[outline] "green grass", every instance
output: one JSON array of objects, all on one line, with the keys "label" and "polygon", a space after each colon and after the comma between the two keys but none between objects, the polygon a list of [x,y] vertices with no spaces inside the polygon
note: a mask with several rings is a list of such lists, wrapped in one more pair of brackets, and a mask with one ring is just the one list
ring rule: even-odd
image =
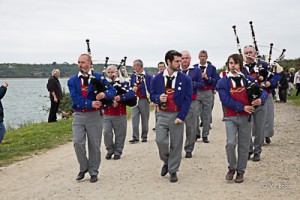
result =
[{"label": "green grass", "polygon": [[294,91],[292,96],[287,96],[288,101],[290,101],[295,104],[295,105],[300,107],[300,97],[299,93],[297,97],[296,95],[296,91],[297,91],[295,86]]},{"label": "green grass", "polygon": [[69,118],[69,120],[62,120],[55,123],[50,123],[44,122],[36,124],[25,125],[18,129],[14,130],[8,130],[5,135],[4,139],[0,145],[0,166],[8,165],[16,161],[24,159],[24,157],[32,156],[33,155],[44,150],[53,148],[66,143],[72,140],[72,122]]}]

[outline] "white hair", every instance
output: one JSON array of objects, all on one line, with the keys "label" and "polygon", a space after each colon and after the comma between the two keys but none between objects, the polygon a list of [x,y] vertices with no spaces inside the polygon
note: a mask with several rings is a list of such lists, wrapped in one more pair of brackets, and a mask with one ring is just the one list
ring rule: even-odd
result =
[{"label": "white hair", "polygon": [[58,70],[59,72],[59,69],[53,69],[52,71],[52,75],[53,77]]}]

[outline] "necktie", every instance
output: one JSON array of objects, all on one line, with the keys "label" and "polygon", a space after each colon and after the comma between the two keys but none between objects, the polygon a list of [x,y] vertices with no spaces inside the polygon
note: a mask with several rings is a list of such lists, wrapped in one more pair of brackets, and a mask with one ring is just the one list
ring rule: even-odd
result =
[{"label": "necktie", "polygon": [[82,75],[81,74],[80,78],[83,79],[83,85],[87,86],[88,84],[89,76],[86,76],[86,77]]},{"label": "necktie", "polygon": [[172,77],[166,76],[167,80],[166,88],[172,88],[172,81],[174,80],[175,76]]},{"label": "necktie", "polygon": [[184,71],[181,71],[185,74],[187,74],[187,72],[188,70]]},{"label": "necktie", "polygon": [[200,66],[200,67],[202,71],[202,74],[205,70],[206,66]]},{"label": "necktie", "polygon": [[236,83],[236,87],[238,87],[242,86],[241,83],[241,77],[229,77]]}]

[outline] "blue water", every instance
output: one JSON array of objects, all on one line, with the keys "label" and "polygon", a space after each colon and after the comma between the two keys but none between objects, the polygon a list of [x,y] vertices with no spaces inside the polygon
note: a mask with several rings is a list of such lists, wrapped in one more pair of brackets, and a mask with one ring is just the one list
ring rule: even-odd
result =
[{"label": "blue water", "polygon": [[[44,109],[50,108],[50,104],[49,93],[46,88],[48,78],[42,79],[32,79],[28,78],[24,79],[0,79],[1,86],[5,80],[9,84],[7,92],[3,99],[1,100],[4,108],[4,122],[7,128],[18,128],[22,124],[43,122],[48,120],[48,112]],[[67,83],[68,78],[59,78],[62,88],[65,88],[68,92]],[[60,118],[59,114],[57,118]]]}]

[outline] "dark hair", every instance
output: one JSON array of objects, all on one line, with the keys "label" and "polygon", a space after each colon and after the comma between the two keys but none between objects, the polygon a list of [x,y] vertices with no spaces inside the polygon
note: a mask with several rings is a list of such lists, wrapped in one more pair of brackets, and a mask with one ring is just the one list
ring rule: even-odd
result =
[{"label": "dark hair", "polygon": [[165,63],[163,62],[159,62],[157,66],[161,65],[162,63],[165,67]]},{"label": "dark hair", "polygon": [[227,60],[226,65],[228,68],[229,70],[229,59],[232,58],[236,64],[237,63],[238,63],[240,67],[240,71],[242,71],[243,65],[243,59],[241,55],[239,54],[233,54],[229,56]]},{"label": "dark hair", "polygon": [[165,61],[167,65],[167,60],[170,60],[171,63],[173,61],[175,56],[182,57],[182,54],[175,50],[170,50],[166,53],[165,57]]}]

